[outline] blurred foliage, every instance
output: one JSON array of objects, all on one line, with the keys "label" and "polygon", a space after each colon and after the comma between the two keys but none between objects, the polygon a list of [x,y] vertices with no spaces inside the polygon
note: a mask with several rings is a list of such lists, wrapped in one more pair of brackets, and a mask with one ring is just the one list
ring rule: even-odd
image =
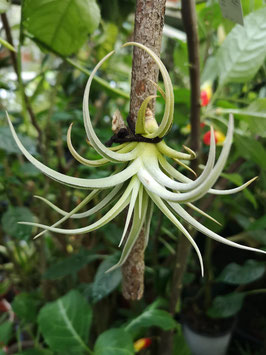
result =
[{"label": "blurred foliage", "polygon": [[[83,92],[90,71],[105,54],[132,38],[135,0],[126,0],[24,1],[20,20],[21,7],[0,0],[0,13],[6,12],[16,50],[17,69],[7,48],[0,46],[0,102],[3,109],[0,113],[0,260],[0,353],[6,354],[9,348],[16,355],[69,355],[74,354],[121,355],[134,353],[134,341],[143,337],[152,337],[151,348],[141,350],[141,354],[159,354],[163,331],[173,329],[175,333],[175,354],[189,354],[180,326],[167,311],[172,292],[171,283],[177,240],[181,237],[171,223],[156,210],[152,223],[150,243],[146,251],[145,296],[138,304],[131,304],[121,297],[121,271],[104,273],[119,256],[118,245],[124,222],[123,214],[106,227],[86,235],[65,237],[49,233],[33,242],[36,230],[16,222],[38,220],[45,224],[52,224],[59,216],[34,195],[45,197],[65,210],[69,210],[83,199],[84,192],[64,187],[46,178],[30,165],[20,153],[6,125],[4,109],[8,110],[23,144],[37,158],[58,171],[79,177],[99,177],[108,175],[111,166],[104,170],[85,167],[74,161],[67,148],[66,133],[70,123],[74,122],[73,143],[77,151],[89,160],[99,157],[87,143],[83,126],[81,104]],[[223,18],[217,1],[199,1],[197,8],[199,27],[202,84],[209,81],[214,93],[208,105],[203,107],[201,117],[202,163],[209,150],[202,140],[212,124],[217,131],[226,132],[228,113],[234,113],[236,128],[229,163],[219,184],[231,188],[255,176],[260,177],[248,189],[234,196],[217,196],[214,201],[207,197],[207,212],[221,222],[222,227],[205,220],[206,226],[235,241],[266,249],[265,191],[266,171],[265,139],[266,125],[266,29],[265,25],[266,9],[262,0],[242,1],[245,18],[245,28],[234,24]],[[193,253],[190,258],[184,280],[184,293],[180,308],[192,299],[200,306],[209,289],[209,300],[201,309],[213,318],[226,318],[248,309],[248,300],[260,300],[256,292],[265,288],[265,260],[263,256],[233,249],[207,240],[199,234],[197,240],[205,255],[205,263],[209,273],[203,281]],[[96,130],[103,143],[111,137],[111,116],[118,107],[125,120],[129,110],[131,55],[130,50],[123,50],[110,59],[100,70],[92,88],[90,105]],[[175,99],[174,125],[166,140],[175,148],[181,149],[183,143],[189,146],[189,125],[190,97],[187,46],[182,39],[163,37],[162,58],[173,80]],[[166,20],[182,32],[178,7]],[[251,349],[249,353],[263,352],[258,334],[257,348],[253,349],[253,343],[241,343],[241,349]],[[87,225],[89,221],[69,220],[63,225],[67,228],[78,228]],[[156,116],[159,121],[163,111],[163,100],[157,99]],[[265,334],[266,326],[265,310],[259,313]],[[236,345],[231,354],[244,353]],[[103,195],[92,200],[89,206],[93,206]],[[7,38],[2,26],[0,37]],[[29,350],[25,348],[26,341],[30,343]]]}]

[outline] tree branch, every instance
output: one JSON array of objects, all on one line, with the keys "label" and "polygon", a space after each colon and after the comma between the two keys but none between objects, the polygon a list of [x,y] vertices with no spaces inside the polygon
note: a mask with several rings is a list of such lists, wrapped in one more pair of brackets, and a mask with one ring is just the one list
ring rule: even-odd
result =
[{"label": "tree branch", "polygon": [[[160,52],[166,0],[136,0],[135,22],[134,35],[134,41],[141,43],[152,49],[156,54],[160,55]],[[156,88],[150,83],[149,79],[158,82],[158,67],[150,57],[142,50],[135,47],[133,54],[132,74],[131,83],[130,114],[128,120],[129,125],[134,129],[138,111],[143,101],[147,96],[156,94]],[[124,298],[131,300],[138,300],[142,297],[144,288],[144,241],[145,231],[142,230],[139,237],[122,269],[123,277],[122,286]],[[153,102],[150,108],[154,111],[154,106],[155,102]]]}]

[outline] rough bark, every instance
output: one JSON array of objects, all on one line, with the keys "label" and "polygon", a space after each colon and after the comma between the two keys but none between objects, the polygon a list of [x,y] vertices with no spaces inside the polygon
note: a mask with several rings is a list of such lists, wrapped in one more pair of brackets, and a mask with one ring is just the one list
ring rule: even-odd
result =
[{"label": "rough bark", "polygon": [[[141,43],[152,49],[156,54],[160,55],[161,42],[165,11],[165,4],[166,0],[137,0],[136,5],[134,35],[134,41]],[[135,125],[137,114],[143,100],[148,96],[156,94],[156,88],[149,82],[149,78],[155,82],[158,82],[158,67],[150,57],[142,50],[135,47],[133,53],[132,75],[131,82],[131,88],[130,111],[129,120],[132,127]],[[123,277],[122,286],[123,296],[129,300],[138,300],[142,297],[144,289],[144,270],[145,266],[144,261],[144,230],[142,230],[137,241],[134,246],[127,260],[122,268]],[[154,112],[154,101],[150,107]]]},{"label": "rough bark", "polygon": [[[152,49],[157,55],[160,55],[162,32],[164,22],[165,6],[166,0],[138,0],[136,4],[134,35],[134,41],[141,43]],[[134,47],[133,54],[132,74],[131,83],[130,115],[130,119],[135,122],[140,105],[147,96],[156,94],[156,88],[150,83],[148,79],[158,82],[158,68],[151,57],[141,49]],[[154,102],[152,108],[154,111]]]}]

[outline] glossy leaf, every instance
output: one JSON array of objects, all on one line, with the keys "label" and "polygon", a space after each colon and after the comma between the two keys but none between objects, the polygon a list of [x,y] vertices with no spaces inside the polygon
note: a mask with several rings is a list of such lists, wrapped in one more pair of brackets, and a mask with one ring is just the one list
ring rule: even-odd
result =
[{"label": "glossy leaf", "polygon": [[107,273],[105,272],[117,262],[117,255],[112,255],[102,262],[98,269],[96,274],[95,277],[92,288],[92,297],[94,302],[97,302],[108,295],[109,294],[120,284],[122,276],[121,271],[120,269],[117,269],[111,272]]},{"label": "glossy leaf", "polygon": [[219,70],[219,76],[220,86],[228,82],[245,82],[251,80],[264,62],[266,54],[266,24],[265,20],[266,16],[266,8],[263,8],[245,17],[245,26],[237,25],[234,28],[226,38],[219,50],[217,54],[217,59]]},{"label": "glossy leaf", "polygon": [[245,295],[245,293],[231,293],[224,296],[219,296],[215,298],[211,307],[208,311],[207,313],[209,317],[216,318],[227,318],[235,315],[239,312],[242,307]]},{"label": "glossy leaf", "polygon": [[61,55],[68,56],[74,53],[83,45],[87,38],[88,34],[92,33],[99,26],[100,16],[99,8],[95,0],[66,0],[62,1],[54,0],[41,0],[37,1],[33,0],[25,0],[23,6],[23,18],[24,26],[29,33],[40,42],[42,43]]},{"label": "glossy leaf", "polygon": [[247,260],[244,265],[240,265],[235,263],[228,264],[219,276],[217,280],[223,282],[230,284],[237,285],[242,285],[247,284],[253,282],[262,277],[265,271],[265,266],[263,263],[252,260]]},{"label": "glossy leaf", "polygon": [[71,348],[71,353],[82,354],[87,350],[87,346],[88,336],[90,328],[92,316],[92,312],[90,307],[87,302],[76,289],[69,292],[69,293],[53,302],[46,304],[41,310],[38,317],[38,321],[40,328],[40,330],[46,342],[53,351],[68,353]]}]

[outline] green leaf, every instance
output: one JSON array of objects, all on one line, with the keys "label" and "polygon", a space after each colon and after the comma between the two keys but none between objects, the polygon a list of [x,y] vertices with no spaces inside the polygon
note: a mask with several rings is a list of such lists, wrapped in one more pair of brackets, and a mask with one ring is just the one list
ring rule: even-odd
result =
[{"label": "green leaf", "polygon": [[97,302],[108,295],[109,294],[120,284],[122,276],[121,274],[121,270],[117,269],[111,272],[106,273],[106,271],[116,264],[117,260],[118,260],[117,255],[112,255],[102,262],[98,269],[96,274],[95,277],[92,288],[92,294],[93,302]]},{"label": "green leaf", "polygon": [[[13,153],[17,154],[21,154],[21,152],[17,146],[8,127],[0,127],[0,149],[2,149],[7,153],[11,154]],[[32,154],[36,154],[36,144],[31,138],[18,134],[18,136],[22,143],[28,151]]]},{"label": "green leaf", "polygon": [[178,333],[174,335],[174,345],[173,354],[184,355],[191,355],[191,352],[182,333]]},{"label": "green leaf", "polygon": [[30,210],[28,208],[24,207],[15,207],[9,206],[8,211],[3,214],[2,219],[2,225],[5,232],[7,234],[12,237],[23,240],[27,240],[31,237],[32,231],[32,227],[30,226],[18,224],[18,222],[25,221],[30,222],[34,222],[34,217]]},{"label": "green leaf", "polygon": [[248,227],[248,230],[252,231],[255,230],[266,230],[266,217],[265,215],[263,216],[250,224]]},{"label": "green leaf", "polygon": [[265,138],[266,136],[266,98],[259,98],[251,103],[247,108],[242,114],[245,114],[245,111],[250,112],[255,116],[252,117],[248,116],[244,118],[247,123],[248,123],[250,132]]},{"label": "green leaf", "polygon": [[92,255],[92,253],[83,249],[81,249],[79,253],[70,256],[51,265],[45,273],[43,277],[46,279],[53,280],[59,279],[71,274],[75,274],[76,273],[82,268],[90,262],[94,261],[95,259],[99,258],[99,255]]},{"label": "green leaf", "polygon": [[234,285],[242,285],[247,284],[253,282],[262,277],[265,271],[265,266],[263,263],[253,260],[247,260],[244,265],[240,265],[235,263],[228,264],[216,280],[219,281]]},{"label": "green leaf", "polygon": [[83,45],[87,38],[88,34],[90,34],[98,27],[100,19],[100,13],[99,8],[95,0],[66,0],[62,1],[54,0],[41,0],[37,1],[33,0],[25,0],[23,7],[23,24],[27,31],[36,39],[56,52],[63,56],[68,56],[76,52]]},{"label": "green leaf", "polygon": [[0,344],[2,343],[6,345],[7,345],[10,339],[11,339],[12,331],[12,323],[9,321],[7,321],[0,325]]},{"label": "green leaf", "polygon": [[71,349],[71,353],[76,354],[82,354],[89,349],[86,345],[90,328],[92,316],[92,312],[91,308],[87,303],[83,296],[76,290],[73,290],[64,296],[51,303],[46,304],[41,310],[38,317],[38,323],[40,327],[40,330],[46,342],[53,351],[63,352],[69,354],[70,354],[69,350]]},{"label": "green leaf", "polygon": [[266,54],[266,24],[265,20],[266,16],[266,8],[263,8],[247,16],[244,20],[246,26],[236,25],[234,28],[226,38],[219,50],[217,54],[217,58],[219,70],[219,77],[220,85],[223,85],[227,82],[245,82],[251,80],[264,62]]},{"label": "green leaf", "polygon": [[125,327],[126,331],[130,332],[135,332],[139,330],[144,328],[148,328],[154,326],[158,327],[164,330],[169,330],[175,328],[177,325],[176,321],[173,318],[171,314],[163,310],[155,309],[149,309],[149,308],[146,310],[140,315],[134,319]]},{"label": "green leaf", "polygon": [[244,136],[235,135],[235,143],[240,155],[247,159],[250,159],[254,161],[261,169],[266,170],[266,153],[264,148],[262,144],[258,141],[252,138]]},{"label": "green leaf", "polygon": [[103,333],[97,338],[94,349],[94,354],[97,355],[134,355],[134,349],[133,342],[130,336],[127,332],[122,329],[110,329]]},{"label": "green leaf", "polygon": [[35,177],[41,174],[40,173],[40,172],[35,166],[28,162],[26,162],[21,165],[19,165],[19,169],[18,173],[21,177],[25,178],[26,177]]},{"label": "green leaf", "polygon": [[12,303],[12,308],[15,313],[19,318],[21,320],[26,321],[24,322],[34,323],[36,319],[37,315],[38,305],[39,307],[40,302],[36,297],[36,295],[28,293],[21,293],[17,295],[16,295],[14,300]]},{"label": "green leaf", "polygon": [[209,317],[214,318],[225,318],[233,316],[238,312],[239,312],[242,307],[244,298],[245,297],[245,293],[231,293],[224,296],[219,296],[215,298],[211,307],[208,311],[207,313]]}]

